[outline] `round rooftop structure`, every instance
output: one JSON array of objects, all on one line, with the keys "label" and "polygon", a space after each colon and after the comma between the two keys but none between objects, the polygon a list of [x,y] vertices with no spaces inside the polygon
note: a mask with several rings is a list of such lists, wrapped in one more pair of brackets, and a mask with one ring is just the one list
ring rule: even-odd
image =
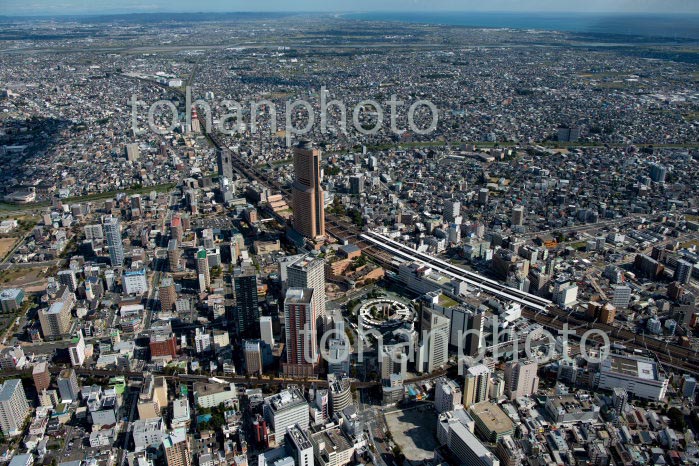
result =
[{"label": "round rooftop structure", "polygon": [[414,312],[411,306],[402,302],[384,297],[369,300],[362,304],[358,312],[360,326],[365,329],[372,328],[383,330],[387,330],[399,326],[405,322],[412,322],[414,319]]}]

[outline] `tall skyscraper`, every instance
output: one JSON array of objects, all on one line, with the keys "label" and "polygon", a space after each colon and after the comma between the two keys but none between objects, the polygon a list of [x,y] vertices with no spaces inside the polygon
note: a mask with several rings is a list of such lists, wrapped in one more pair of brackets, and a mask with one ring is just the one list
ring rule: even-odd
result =
[{"label": "tall skyscraper", "polygon": [[326,313],[325,304],[325,264],[323,259],[314,257],[307,255],[286,268],[288,288],[309,288],[313,289],[313,299],[315,312],[318,320],[317,325],[320,331],[324,331],[324,326]]},{"label": "tall skyscraper", "polygon": [[263,341],[272,348],[274,347],[275,343],[274,339],[273,332],[272,318],[268,316],[264,316],[259,318],[260,326],[260,334],[262,341]]},{"label": "tall skyscraper", "polygon": [[256,273],[254,267],[240,267],[235,269],[233,279],[236,304],[234,320],[238,334],[250,337],[259,338],[259,325],[260,315],[258,302],[257,283]]},{"label": "tall skyscraper", "polygon": [[525,211],[523,206],[515,206],[513,209],[511,222],[512,226],[523,226],[524,222]]},{"label": "tall skyscraper", "polygon": [[111,265],[114,267],[119,267],[123,266],[124,260],[124,252],[119,219],[110,215],[104,218],[103,224],[103,228],[109,252]]},{"label": "tall skyscraper", "polygon": [[25,392],[20,379],[9,379],[0,385],[0,429],[4,435],[8,437],[22,434],[23,425],[26,418],[30,411]]},{"label": "tall skyscraper", "polygon": [[324,201],[324,194],[321,184],[321,155],[319,149],[314,149],[309,141],[300,141],[293,151],[293,159],[295,179],[292,185],[293,226],[295,230],[304,236],[313,239],[325,236]]},{"label": "tall skyscraper", "polygon": [[657,183],[664,183],[666,178],[667,172],[667,167],[657,164],[651,164],[649,172],[651,180]]},{"label": "tall skyscraper", "polygon": [[450,328],[450,319],[436,311],[427,308],[423,308],[421,322],[421,344],[418,350],[417,367],[419,371],[430,373],[445,365],[448,360],[448,351]]},{"label": "tall skyscraper", "polygon": [[287,362],[284,366],[284,373],[291,376],[312,376],[318,359],[318,349],[316,339],[316,326],[317,318],[313,296],[315,290],[308,288],[292,288],[287,289],[284,305]]}]

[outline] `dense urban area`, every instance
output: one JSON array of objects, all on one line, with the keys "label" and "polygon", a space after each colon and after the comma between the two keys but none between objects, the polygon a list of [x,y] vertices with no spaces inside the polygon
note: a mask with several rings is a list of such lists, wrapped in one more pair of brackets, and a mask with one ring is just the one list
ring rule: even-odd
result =
[{"label": "dense urban area", "polygon": [[494,29],[356,20],[327,15],[195,14],[0,20],[0,463],[16,466],[235,466],[456,465],[481,466],[675,466],[699,463],[699,410],[695,405],[699,360],[699,250],[699,75],[696,42],[532,30]]}]

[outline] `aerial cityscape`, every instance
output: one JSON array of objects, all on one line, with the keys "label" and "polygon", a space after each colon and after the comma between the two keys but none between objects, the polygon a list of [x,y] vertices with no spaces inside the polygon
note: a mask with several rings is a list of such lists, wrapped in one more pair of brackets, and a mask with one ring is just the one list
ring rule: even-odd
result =
[{"label": "aerial cityscape", "polygon": [[9,0],[0,13],[0,464],[12,466],[348,466],[666,466],[699,465],[699,306],[699,5],[689,0],[590,1],[587,9],[572,2],[494,0],[491,11],[472,1],[360,2],[350,9],[338,1],[199,2],[69,2]]}]

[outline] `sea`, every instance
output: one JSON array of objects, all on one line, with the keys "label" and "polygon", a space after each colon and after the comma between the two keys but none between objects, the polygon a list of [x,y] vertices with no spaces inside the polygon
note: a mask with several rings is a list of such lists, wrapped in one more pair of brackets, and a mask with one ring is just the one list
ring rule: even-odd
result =
[{"label": "sea", "polygon": [[536,13],[480,12],[367,12],[365,13],[348,13],[340,16],[350,19],[377,21],[389,21],[460,26],[482,28],[501,28],[546,30],[599,35],[619,35],[650,39],[657,38],[694,41],[699,40],[699,14],[668,14],[576,13]]}]

